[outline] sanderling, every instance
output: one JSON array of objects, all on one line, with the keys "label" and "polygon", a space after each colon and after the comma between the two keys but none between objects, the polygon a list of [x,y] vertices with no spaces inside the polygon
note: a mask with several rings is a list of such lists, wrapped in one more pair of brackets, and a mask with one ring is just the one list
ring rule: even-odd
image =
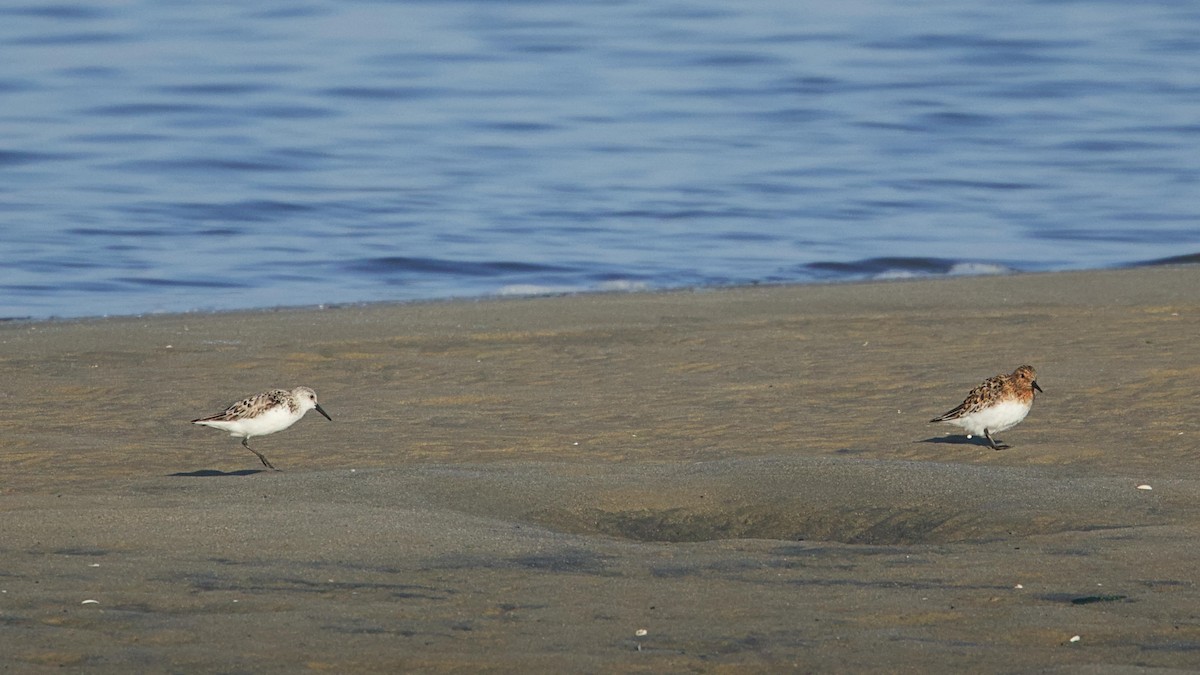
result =
[{"label": "sanderling", "polygon": [[1030,410],[1035,396],[1034,391],[1042,391],[1036,380],[1036,371],[1032,366],[1022,365],[1010,374],[1002,374],[989,378],[970,392],[962,404],[940,416],[930,422],[948,422],[966,429],[968,438],[981,434],[988,440],[990,447],[997,450],[1009,447],[996,441],[991,434],[1005,431],[1013,427],[1024,419]]},{"label": "sanderling", "polygon": [[231,405],[221,413],[191,421],[194,423],[228,431],[232,437],[242,437],[242,445],[258,456],[262,463],[268,468],[275,469],[265,456],[249,446],[247,441],[252,437],[268,435],[288,428],[301,419],[309,409],[315,409],[328,420],[333,421],[319,404],[312,388],[300,386],[291,391],[275,389],[251,396]]}]

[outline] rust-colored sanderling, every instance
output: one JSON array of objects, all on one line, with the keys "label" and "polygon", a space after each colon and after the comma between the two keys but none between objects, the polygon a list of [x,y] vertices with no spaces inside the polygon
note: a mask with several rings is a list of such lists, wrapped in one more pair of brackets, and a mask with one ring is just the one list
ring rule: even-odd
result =
[{"label": "rust-colored sanderling", "polygon": [[962,427],[970,438],[974,435],[983,435],[994,450],[1010,447],[994,440],[992,434],[1006,431],[1021,422],[1031,409],[1036,391],[1042,391],[1036,380],[1036,371],[1032,366],[1022,365],[1010,374],[1002,374],[989,378],[970,392],[962,404],[929,422],[946,422]]},{"label": "rust-colored sanderling", "polygon": [[241,444],[255,454],[267,468],[276,469],[265,456],[248,445],[248,440],[253,437],[268,435],[288,428],[301,419],[308,410],[314,409],[329,420],[333,420],[319,404],[314,390],[302,386],[291,390],[275,389],[251,396],[231,405],[221,413],[193,420],[192,423],[228,431],[231,436],[242,438]]}]

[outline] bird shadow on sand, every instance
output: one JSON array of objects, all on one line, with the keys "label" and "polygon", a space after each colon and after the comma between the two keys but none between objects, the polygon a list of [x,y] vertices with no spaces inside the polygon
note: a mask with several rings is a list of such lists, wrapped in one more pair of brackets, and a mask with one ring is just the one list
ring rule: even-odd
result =
[{"label": "bird shadow on sand", "polygon": [[180,472],[167,474],[172,477],[217,477],[240,476],[247,476],[266,472],[265,470],[255,469],[246,469],[228,472],[212,469],[203,469],[189,472]]},{"label": "bird shadow on sand", "polygon": [[971,445],[989,448],[991,447],[985,437],[978,436],[968,439],[967,437],[959,435],[960,436],[951,436],[933,437],[913,442],[959,445]]}]

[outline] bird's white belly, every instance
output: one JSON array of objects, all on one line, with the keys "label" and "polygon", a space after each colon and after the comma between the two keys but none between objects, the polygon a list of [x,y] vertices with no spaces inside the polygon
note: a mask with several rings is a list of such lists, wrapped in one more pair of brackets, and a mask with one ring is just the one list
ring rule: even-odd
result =
[{"label": "bird's white belly", "polygon": [[982,435],[985,429],[991,433],[998,433],[1011,428],[1023,420],[1031,410],[1031,404],[1022,403],[1017,401],[1005,401],[952,421],[969,433],[975,435]]},{"label": "bird's white belly", "polygon": [[287,408],[279,407],[264,412],[252,418],[245,418],[234,420],[205,422],[206,425],[225,430],[235,437],[247,438],[266,435],[280,431],[289,427],[303,416],[292,413]]}]

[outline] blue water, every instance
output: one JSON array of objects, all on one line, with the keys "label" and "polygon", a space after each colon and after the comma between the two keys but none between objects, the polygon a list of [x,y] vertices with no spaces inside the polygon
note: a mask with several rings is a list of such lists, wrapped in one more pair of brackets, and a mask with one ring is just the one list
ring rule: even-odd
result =
[{"label": "blue water", "polygon": [[854,0],[834,3],[787,0],[400,1],[306,0],[252,2],[106,1],[19,4],[0,9],[0,317],[66,317],[491,295],[1113,267],[1200,252],[1200,4],[1192,2]]}]

